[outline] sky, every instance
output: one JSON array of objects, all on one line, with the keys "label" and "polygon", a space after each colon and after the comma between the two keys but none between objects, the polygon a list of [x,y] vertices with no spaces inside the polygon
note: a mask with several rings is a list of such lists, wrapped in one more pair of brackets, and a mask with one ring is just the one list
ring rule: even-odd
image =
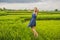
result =
[{"label": "sky", "polygon": [[8,9],[26,9],[24,8],[29,9],[34,9],[32,8],[36,7],[40,10],[50,10],[59,9],[60,11],[60,0],[0,0],[0,8],[3,8],[4,7]]}]

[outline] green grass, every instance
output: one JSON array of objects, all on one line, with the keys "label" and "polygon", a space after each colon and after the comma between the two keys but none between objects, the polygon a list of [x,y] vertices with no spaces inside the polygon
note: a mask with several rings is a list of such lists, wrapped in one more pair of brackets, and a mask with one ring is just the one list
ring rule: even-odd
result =
[{"label": "green grass", "polygon": [[[36,23],[37,21],[36,29],[39,35],[38,38],[35,38],[31,29],[32,28],[27,27],[32,16],[30,15],[32,14],[23,14],[25,13],[21,14],[23,13],[16,15],[15,13],[14,16],[11,12],[12,15],[4,15],[0,16],[0,40],[60,40],[60,20],[49,20],[48,21],[48,17],[50,19],[50,18],[54,19],[55,18],[60,18],[60,14],[38,14],[37,19],[37,20]],[[23,20],[26,19],[29,18],[29,20],[27,21]],[[47,20],[40,20],[42,19],[46,19],[47,17]],[[2,11],[1,13],[3,13]],[[38,19],[39,19],[39,20],[38,21]]]},{"label": "green grass", "polygon": [[38,33],[43,34],[40,36],[44,36],[42,37],[45,38],[47,40],[60,40],[60,20],[46,20],[42,21],[37,21],[37,30],[40,31],[38,30],[42,31]]},{"label": "green grass", "polygon": [[[26,19],[30,20],[32,16],[31,14],[29,15],[23,14],[25,15],[10,15],[0,16],[0,20],[9,19],[13,19],[13,20],[21,18],[22,19]],[[37,20],[46,19],[44,20],[48,19],[46,20],[50,19],[57,20],[55,19],[60,19],[60,14],[40,14],[37,16]]]},{"label": "green grass", "polygon": [[[45,40],[60,40],[60,20],[42,20],[44,21],[41,20],[36,22],[38,23],[37,24],[36,29],[38,32],[39,36],[42,36],[38,38],[40,39],[39,40],[41,39],[41,37]],[[27,21],[27,23],[26,26],[28,23]]]},{"label": "green grass", "polygon": [[34,38],[33,34],[31,30],[31,28],[27,27],[29,23],[29,21],[25,22],[23,22],[19,19],[20,20],[14,20],[10,19],[12,20],[9,20],[5,21],[7,20],[2,21],[1,19],[0,24],[0,40],[60,40],[60,20],[43,20],[37,21],[36,29],[39,35],[39,37],[38,38]]}]

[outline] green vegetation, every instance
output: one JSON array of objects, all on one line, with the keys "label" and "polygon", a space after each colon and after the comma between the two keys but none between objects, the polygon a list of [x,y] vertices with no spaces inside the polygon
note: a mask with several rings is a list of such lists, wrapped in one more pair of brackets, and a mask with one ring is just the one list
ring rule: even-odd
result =
[{"label": "green vegetation", "polygon": [[29,12],[24,13],[26,12],[22,13],[24,12],[19,13],[21,12],[17,13],[18,12],[14,13],[7,13],[7,11],[0,11],[0,40],[60,40],[60,13],[59,15],[60,12],[57,12],[57,15],[54,11],[53,14],[49,14],[52,12],[43,12],[39,13],[37,17],[37,21],[35,22],[37,22],[36,29],[39,35],[38,38],[35,38],[31,30],[32,29],[28,27],[29,22],[32,16],[31,15],[32,12],[29,13]]}]

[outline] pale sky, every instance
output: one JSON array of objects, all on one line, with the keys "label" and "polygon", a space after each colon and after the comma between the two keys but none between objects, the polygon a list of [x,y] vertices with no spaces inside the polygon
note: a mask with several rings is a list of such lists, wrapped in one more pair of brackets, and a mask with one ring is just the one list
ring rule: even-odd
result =
[{"label": "pale sky", "polygon": [[24,8],[30,9],[34,9],[32,8],[36,7],[41,10],[50,10],[59,9],[60,11],[60,0],[0,0],[0,8],[3,8],[4,7],[8,9],[26,9]]}]

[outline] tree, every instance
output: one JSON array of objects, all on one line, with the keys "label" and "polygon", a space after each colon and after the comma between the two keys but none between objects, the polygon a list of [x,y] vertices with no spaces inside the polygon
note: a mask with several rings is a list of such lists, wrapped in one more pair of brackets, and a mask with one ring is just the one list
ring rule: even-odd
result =
[{"label": "tree", "polygon": [[3,10],[6,10],[5,6],[4,8],[3,6]]},{"label": "tree", "polygon": [[58,11],[58,9],[55,9],[55,11]]},{"label": "tree", "polygon": [[2,8],[0,8],[0,11],[2,11]]}]

